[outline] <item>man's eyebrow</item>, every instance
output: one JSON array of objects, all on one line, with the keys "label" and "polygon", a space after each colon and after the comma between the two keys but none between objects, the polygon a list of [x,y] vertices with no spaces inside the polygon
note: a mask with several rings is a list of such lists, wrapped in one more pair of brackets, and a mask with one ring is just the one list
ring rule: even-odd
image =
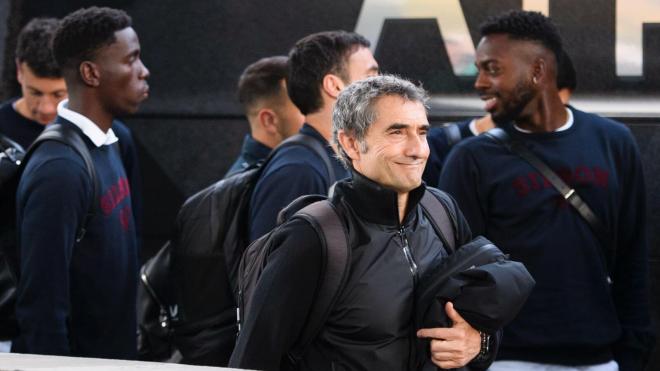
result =
[{"label": "man's eyebrow", "polygon": [[136,47],[136,48],[129,51],[129,53],[127,53],[127,57],[131,57],[140,55],[141,51],[142,50],[138,47]]},{"label": "man's eyebrow", "polygon": [[405,128],[409,127],[409,125],[401,123],[392,123],[391,125],[387,127],[386,131],[401,129],[405,129]]},{"label": "man's eyebrow", "polygon": [[491,58],[481,61],[475,61],[475,64],[478,68],[480,65],[483,66],[487,65],[490,63],[496,63],[498,62],[497,59],[493,58]]},{"label": "man's eyebrow", "polygon": [[[386,128],[386,131],[402,129],[404,129],[408,128],[412,125],[401,123],[397,123],[395,122]],[[430,124],[422,124],[420,128],[423,129],[427,129],[427,131],[430,127]]]}]

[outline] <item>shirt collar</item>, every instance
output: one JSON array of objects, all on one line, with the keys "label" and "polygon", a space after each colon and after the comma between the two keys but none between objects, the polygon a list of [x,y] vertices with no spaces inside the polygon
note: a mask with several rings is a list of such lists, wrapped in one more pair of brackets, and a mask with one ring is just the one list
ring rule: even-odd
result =
[{"label": "shirt collar", "polygon": [[[560,127],[553,131],[555,132],[559,132],[567,130],[573,125],[574,120],[572,112],[568,107],[566,107],[567,115],[567,121]],[[514,128],[520,132],[528,134],[534,133],[532,131],[520,128],[514,122]]]},{"label": "shirt collar", "polygon": [[111,127],[105,134],[93,121],[81,114],[69,109],[68,106],[68,98],[59,103],[57,109],[58,115],[76,125],[92,142],[96,147],[100,147],[103,145],[110,145],[119,141]]},{"label": "shirt collar", "polygon": [[266,158],[272,150],[271,148],[256,140],[249,134],[247,134],[244,139],[241,151],[241,154],[248,164],[254,164],[259,161]]}]

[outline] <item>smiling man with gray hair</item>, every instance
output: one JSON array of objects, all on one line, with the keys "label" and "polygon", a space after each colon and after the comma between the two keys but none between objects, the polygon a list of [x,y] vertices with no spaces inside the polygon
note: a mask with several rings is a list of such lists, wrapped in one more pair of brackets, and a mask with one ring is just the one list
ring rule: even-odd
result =
[{"label": "smiling man with gray hair", "polygon": [[454,326],[447,328],[423,329],[416,334],[414,326],[414,294],[420,277],[438,265],[448,254],[442,238],[435,232],[426,210],[426,198],[432,198],[448,211],[454,225],[457,246],[471,240],[469,228],[453,200],[442,192],[424,187],[421,177],[429,152],[426,136],[429,125],[426,112],[427,92],[408,81],[394,76],[376,76],[354,83],[340,94],[333,113],[333,138],[342,162],[352,174],[352,178],[337,182],[331,201],[348,233],[350,256],[348,275],[319,332],[294,366],[287,361],[304,328],[304,318],[309,318],[324,268],[322,242],[314,227],[306,220],[295,218],[277,228],[270,237],[274,242],[272,253],[254,292],[251,305],[230,363],[231,367],[262,369],[335,370],[405,370],[417,368],[418,355],[413,351],[417,336],[431,339],[431,360],[438,366],[448,369],[470,364],[475,369],[486,369],[493,355],[485,349],[495,341],[471,327],[448,302],[445,309]]}]

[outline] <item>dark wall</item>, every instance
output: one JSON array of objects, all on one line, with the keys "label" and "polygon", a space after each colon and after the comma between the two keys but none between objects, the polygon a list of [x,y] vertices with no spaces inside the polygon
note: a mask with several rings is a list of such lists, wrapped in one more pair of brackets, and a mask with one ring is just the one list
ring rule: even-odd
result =
[{"label": "dark wall", "polygon": [[[145,236],[144,257],[149,256],[168,238],[176,212],[185,198],[222,176],[238,152],[242,138],[248,128],[235,97],[236,78],[245,66],[261,57],[286,53],[295,40],[309,33],[331,29],[354,29],[363,4],[362,0],[202,0],[191,2],[176,0],[145,1],[129,0],[92,1],[88,0],[0,0],[0,21],[6,20],[4,27],[0,27],[0,54],[4,51],[2,68],[2,96],[6,97],[18,93],[14,78],[13,51],[17,30],[34,16],[61,16],[82,6],[109,5],[127,10],[132,17],[142,45],[144,62],[151,71],[151,96],[138,115],[126,120],[134,132],[139,149],[144,176],[145,214]],[[597,95],[606,100],[612,97],[645,97],[660,90],[660,79],[656,69],[660,64],[660,24],[644,25],[644,77],[622,78],[615,75],[614,45],[615,0],[550,0],[550,15],[558,22],[568,51],[574,61],[579,77],[578,96]],[[420,81],[438,97],[472,95],[473,78],[454,76],[436,20],[429,18],[412,20],[391,19],[384,22],[375,54],[384,71],[395,73]],[[660,211],[660,166],[657,161],[660,149],[660,108],[654,113],[639,118],[622,120],[630,125],[639,143],[648,180],[654,313],[660,313]],[[478,26],[487,16],[511,8],[521,8],[522,0],[460,0],[474,43],[479,39]],[[445,106],[434,105],[432,120],[437,123],[481,112],[457,109],[449,112]]]}]

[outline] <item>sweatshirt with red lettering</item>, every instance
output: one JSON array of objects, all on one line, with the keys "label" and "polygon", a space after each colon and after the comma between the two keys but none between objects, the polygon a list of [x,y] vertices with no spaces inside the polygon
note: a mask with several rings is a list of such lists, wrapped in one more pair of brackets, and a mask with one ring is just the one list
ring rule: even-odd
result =
[{"label": "sweatshirt with red lettering", "polygon": [[[17,291],[16,315],[19,323],[20,335],[14,342],[12,350],[16,352],[108,358],[133,359],[136,355],[136,298],[138,263],[138,252],[133,214],[131,207],[131,189],[116,145],[95,146],[86,136],[81,134],[89,149],[97,174],[99,194],[93,199],[93,186],[81,156],[67,145],[53,141],[44,142],[35,151],[29,161],[20,182],[17,195],[17,224],[20,253],[20,278]],[[80,242],[76,242],[76,235],[85,216],[91,209],[93,213],[86,226],[86,232]],[[81,131],[68,121],[58,118],[58,122]]]},{"label": "sweatshirt with red lettering", "polygon": [[438,187],[455,197],[475,235],[484,235],[514,259],[523,262],[537,282],[536,287],[516,319],[505,328],[498,358],[567,365],[596,364],[615,359],[622,370],[641,370],[641,360],[653,337],[651,332],[648,296],[648,259],[645,187],[639,151],[630,130],[620,123],[571,108],[574,119],[573,125],[565,131],[525,134],[509,126],[505,128],[511,136],[521,140],[581,196],[606,227],[616,249],[615,265],[610,273],[603,262],[605,248],[582,217],[535,168],[494,140],[483,135],[467,139],[456,145],[445,162]]}]

